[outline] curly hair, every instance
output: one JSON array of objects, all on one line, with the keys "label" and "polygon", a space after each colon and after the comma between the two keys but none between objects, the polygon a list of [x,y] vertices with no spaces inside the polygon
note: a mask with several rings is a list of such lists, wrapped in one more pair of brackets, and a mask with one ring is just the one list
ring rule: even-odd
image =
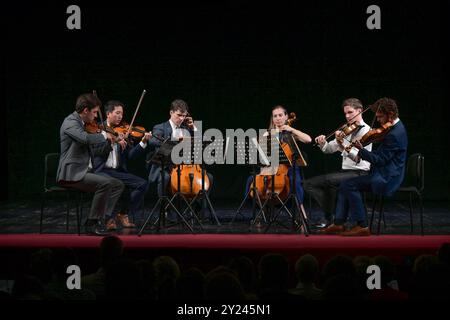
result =
[{"label": "curly hair", "polygon": [[394,99],[384,97],[379,99],[374,103],[370,106],[372,111],[376,112],[378,111],[382,113],[387,115],[391,114],[394,119],[398,117],[399,113],[398,108],[396,103]]}]

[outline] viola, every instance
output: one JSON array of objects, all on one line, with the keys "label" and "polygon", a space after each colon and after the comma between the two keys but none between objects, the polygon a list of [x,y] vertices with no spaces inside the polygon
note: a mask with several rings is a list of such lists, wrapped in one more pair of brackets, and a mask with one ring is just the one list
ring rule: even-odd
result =
[{"label": "viola", "polygon": [[[381,127],[369,130],[360,140],[359,138],[359,142],[364,146],[371,144],[371,143],[383,140],[386,135],[393,126],[393,123],[389,122],[384,123]],[[355,143],[356,142],[352,142],[344,149],[348,152],[354,147]]]}]

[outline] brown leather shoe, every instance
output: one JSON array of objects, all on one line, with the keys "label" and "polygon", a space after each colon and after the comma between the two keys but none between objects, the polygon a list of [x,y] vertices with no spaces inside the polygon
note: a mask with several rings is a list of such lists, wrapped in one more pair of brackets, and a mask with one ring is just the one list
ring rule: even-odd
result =
[{"label": "brown leather shoe", "polygon": [[117,225],[114,219],[113,220],[112,218],[108,220],[106,224],[106,230],[108,231],[112,231],[117,230]]},{"label": "brown leather shoe", "polygon": [[344,225],[338,225],[332,224],[325,228],[324,228],[317,233],[322,234],[340,234],[345,231],[345,229]]},{"label": "brown leather shoe", "polygon": [[342,236],[369,236],[371,235],[370,231],[368,227],[363,228],[363,227],[356,225],[351,229],[345,232],[341,233]]},{"label": "brown leather shoe", "polygon": [[124,228],[134,228],[136,227],[135,224],[130,222],[127,214],[118,213],[116,216],[116,220],[118,224],[119,224]]}]

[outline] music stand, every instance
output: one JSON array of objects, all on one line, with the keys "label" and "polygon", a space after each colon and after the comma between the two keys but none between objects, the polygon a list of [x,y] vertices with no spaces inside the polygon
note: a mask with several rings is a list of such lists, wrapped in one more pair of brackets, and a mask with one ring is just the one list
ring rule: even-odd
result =
[{"label": "music stand", "polygon": [[166,138],[161,144],[160,148],[158,150],[152,157],[149,162],[155,165],[159,165],[161,168],[161,185],[162,189],[161,196],[159,196],[158,200],[148,215],[138,234],[140,236],[150,220],[153,217],[159,205],[159,216],[152,225],[156,225],[156,229],[158,233],[161,226],[161,220],[164,228],[165,226],[165,213],[168,207],[171,207],[178,216],[191,231],[193,234],[194,232],[193,228],[189,224],[184,217],[178,210],[166,194],[165,181],[165,172],[166,164],[172,164],[171,157],[171,153],[173,148],[176,143],[169,140],[171,138]]},{"label": "music stand", "polygon": [[[201,217],[204,217],[204,213],[207,208],[210,212],[210,216],[211,222],[213,218],[216,222],[217,226],[222,226],[217,216],[211,201],[207,192],[205,189],[205,177],[206,173],[204,168],[205,164],[204,165],[205,159],[203,153],[203,148],[208,145],[214,141],[206,141],[200,140],[203,143],[197,144],[191,140],[191,147],[193,151],[190,158],[197,159],[201,159],[201,188],[195,197],[191,200],[190,205],[191,207],[197,200],[201,201],[201,207],[199,213]],[[214,159],[210,160],[210,158],[206,158],[208,161],[207,162],[213,163]]]},{"label": "music stand", "polygon": [[[203,230],[203,227],[199,219],[195,213],[195,211],[185,196],[181,192],[181,167],[182,166],[178,165],[176,171],[177,169],[177,189],[176,194],[175,192],[170,200],[173,203],[175,203],[175,198],[177,201],[177,206],[180,212],[181,208],[181,201],[183,201],[187,208],[183,211],[183,216],[188,209],[191,214],[191,217],[192,227],[194,227],[194,217],[195,219],[199,225],[201,230]],[[168,203],[166,207],[165,206],[165,211],[166,211],[169,205]]]},{"label": "music stand", "polygon": [[[301,152],[295,140],[291,134],[287,135],[288,142],[287,142],[292,152],[292,171],[293,177],[292,182],[293,186],[291,186],[289,195],[285,201],[283,202],[281,207],[273,217],[273,218],[266,227],[265,232],[267,232],[273,223],[278,217],[284,208],[293,219],[294,225],[297,225],[300,229],[302,225],[305,236],[309,236],[309,227],[306,214],[303,203],[299,203],[297,196],[296,174],[297,166],[307,166],[307,164],[301,153]],[[295,219],[295,211],[293,215],[287,208],[287,204],[291,201],[291,208],[295,208],[294,209],[300,218],[301,224],[298,223]]]},{"label": "music stand", "polygon": [[[262,163],[257,161],[258,157],[255,159],[251,159],[251,149],[250,144],[245,141],[243,145],[238,141],[234,144],[237,152],[237,157],[242,157],[245,159],[245,163],[251,165],[251,169],[250,172],[253,179],[251,185],[249,189],[246,193],[232,220],[231,219],[230,225],[233,224],[237,216],[239,215],[243,216],[241,212],[248,198],[252,195],[252,223],[256,223],[256,204],[260,209],[263,205],[256,185],[256,180],[257,170],[260,166],[264,165],[265,166],[270,164],[266,154],[257,141],[255,137],[251,140],[253,144],[263,160]],[[264,212],[263,215],[264,222],[267,222]]]}]

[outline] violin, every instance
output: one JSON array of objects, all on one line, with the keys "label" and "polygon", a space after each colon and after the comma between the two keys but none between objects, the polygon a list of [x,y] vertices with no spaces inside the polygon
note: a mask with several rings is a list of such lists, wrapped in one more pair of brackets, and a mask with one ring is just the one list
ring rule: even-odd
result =
[{"label": "violin", "polygon": [[[255,184],[260,198],[263,201],[270,198],[272,193],[272,182],[274,185],[274,192],[277,193],[281,200],[286,200],[289,194],[290,190],[290,180],[288,176],[288,172],[290,165],[286,164],[279,164],[278,167],[267,167],[261,168],[261,172],[256,176]],[[293,153],[291,148],[287,142],[281,142],[281,146],[289,161],[292,165],[293,157]],[[286,124],[292,126],[293,122],[297,120],[295,112],[291,112],[288,117]],[[249,196],[254,197],[253,192],[251,192]],[[273,176],[274,182],[271,181]]]},{"label": "violin", "polygon": [[[379,128],[372,129],[370,130],[363,136],[358,141],[364,146],[371,144],[371,143],[383,140],[385,136],[393,126],[393,123],[392,123],[388,121]],[[348,153],[355,145],[355,142],[351,142],[345,149]]]},{"label": "violin", "polygon": [[[340,137],[338,137],[342,139],[350,135],[354,132],[360,128],[360,127],[356,121],[351,121],[359,115],[364,113],[370,109],[371,108],[370,106],[353,116],[352,118],[348,119],[348,122],[342,125],[335,130],[328,134],[325,138],[325,140],[327,140],[332,136],[334,135],[336,131],[341,131],[342,133]],[[313,146],[317,146],[320,144],[316,142]]]},{"label": "violin", "polygon": [[132,126],[130,130],[130,124],[123,122],[122,124],[113,128],[114,132],[117,134],[121,134],[125,135],[125,134],[129,133],[128,137],[130,138],[130,137],[135,140],[141,140],[144,136],[147,131],[146,131],[144,127],[140,126]]},{"label": "violin", "polygon": [[101,133],[101,132],[103,129],[101,125],[99,124],[94,120],[94,121],[87,123],[84,124],[84,128],[86,132],[92,134]]}]

